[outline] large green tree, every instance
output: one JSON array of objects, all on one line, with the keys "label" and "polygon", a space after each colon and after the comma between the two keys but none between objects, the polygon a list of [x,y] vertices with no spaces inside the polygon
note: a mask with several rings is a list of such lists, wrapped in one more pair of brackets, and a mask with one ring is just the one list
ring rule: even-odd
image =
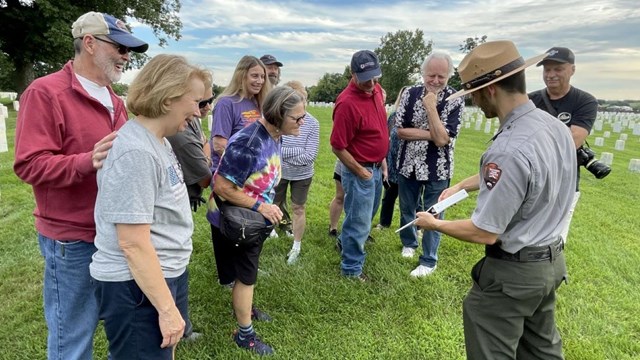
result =
[{"label": "large green tree", "polygon": [[335,102],[337,97],[340,93],[347,85],[351,76],[349,67],[347,66],[342,73],[325,73],[315,86],[309,87],[308,92],[309,101],[320,102]]},{"label": "large green tree", "polygon": [[423,61],[432,49],[433,41],[425,42],[423,30],[417,29],[415,31],[405,30],[400,30],[394,33],[388,33],[380,39],[380,46],[374,50],[379,58],[382,72],[381,85],[387,91],[387,103],[393,103],[402,87],[413,83],[419,79],[420,67]]},{"label": "large green tree", "polygon": [[[71,24],[82,14],[89,11],[97,11],[107,13],[121,19],[127,17],[134,18],[138,21],[151,27],[161,46],[165,45],[168,38],[179,39],[182,24],[177,15],[181,6],[180,0],[123,0],[115,1],[93,0],[0,0],[0,52],[10,60],[13,69],[0,68],[0,78],[11,70],[13,90],[21,93],[34,78],[58,70],[68,60],[74,56],[71,35]],[[131,66],[140,66],[147,60],[147,56],[134,54]]]}]

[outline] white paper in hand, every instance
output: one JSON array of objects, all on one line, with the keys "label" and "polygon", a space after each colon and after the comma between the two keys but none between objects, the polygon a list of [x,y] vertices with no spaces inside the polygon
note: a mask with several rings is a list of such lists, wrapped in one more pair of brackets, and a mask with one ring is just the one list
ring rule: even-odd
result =
[{"label": "white paper in hand", "polygon": [[[447,198],[435,204],[427,210],[429,212],[435,216],[439,214],[448,208],[467,198],[469,194],[463,189],[454,194]],[[401,227],[394,232],[397,233],[401,231],[410,226],[414,225],[417,220],[418,219],[414,219],[414,220]]]}]

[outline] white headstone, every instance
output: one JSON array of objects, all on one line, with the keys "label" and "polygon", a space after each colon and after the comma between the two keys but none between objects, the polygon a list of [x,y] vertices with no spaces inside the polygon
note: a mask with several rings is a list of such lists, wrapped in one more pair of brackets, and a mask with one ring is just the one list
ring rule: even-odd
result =
[{"label": "white headstone", "polygon": [[7,138],[6,127],[5,118],[2,116],[0,116],[0,152],[8,152],[8,147]]},{"label": "white headstone", "polygon": [[619,122],[617,122],[613,124],[613,132],[618,133],[620,133],[622,129],[622,124]]},{"label": "white headstone", "polygon": [[609,131],[605,131],[603,134],[604,139],[605,138],[609,138],[611,133]]},{"label": "white headstone", "polygon": [[3,119],[8,117],[8,109],[2,104],[0,104],[0,118],[2,118]]},{"label": "white headstone", "polygon": [[475,126],[475,130],[478,131],[481,129],[482,123],[482,119],[481,121],[480,119],[476,121]]},{"label": "white headstone", "polygon": [[625,141],[623,140],[616,140],[615,145],[615,150],[623,151],[625,146]]},{"label": "white headstone", "polygon": [[467,122],[466,120],[465,125],[464,127],[466,128],[470,128],[471,124],[468,120]]},{"label": "white headstone", "polygon": [[640,172],[640,159],[630,159],[630,161],[628,169],[632,172]]},{"label": "white headstone", "polygon": [[604,146],[604,138],[602,137],[596,137],[595,140],[595,146]]},{"label": "white headstone", "polygon": [[640,123],[639,123],[635,124],[635,125],[633,129],[633,135],[637,135],[640,136]]},{"label": "white headstone", "polygon": [[609,166],[611,166],[613,162],[613,153],[605,152],[604,152],[601,154],[600,161],[603,163]]},{"label": "white headstone", "polygon": [[487,134],[491,132],[491,122],[488,122],[485,124],[484,133],[488,133]]},{"label": "white headstone", "polygon": [[618,139],[626,141],[628,139],[628,135],[624,133],[621,133],[620,136],[620,138]]},{"label": "white headstone", "polygon": [[19,110],[19,101],[15,100],[13,102],[13,107],[16,112],[20,111]]},{"label": "white headstone", "polygon": [[594,130],[598,131],[602,131],[603,123],[603,121],[601,120],[596,120],[594,124]]},{"label": "white headstone", "polygon": [[208,124],[208,129],[210,133],[212,130],[212,125],[213,119],[212,114],[210,114],[207,116]]}]

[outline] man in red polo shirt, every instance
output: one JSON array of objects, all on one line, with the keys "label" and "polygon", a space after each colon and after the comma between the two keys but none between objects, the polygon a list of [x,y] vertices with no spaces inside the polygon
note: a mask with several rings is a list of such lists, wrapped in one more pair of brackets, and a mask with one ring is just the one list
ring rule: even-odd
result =
[{"label": "man in red polo shirt", "polygon": [[372,219],[379,205],[383,179],[386,175],[385,159],[389,145],[388,129],[386,123],[386,113],[382,98],[382,90],[378,82],[382,72],[376,54],[367,50],[361,50],[352,55],[351,66],[352,78],[348,85],[337,98],[333,113],[333,127],[330,141],[333,151],[342,163],[342,185],[345,191],[344,207],[345,217],[339,241],[342,248],[341,272],[344,276],[355,277],[362,281],[367,281],[362,271],[365,259],[364,245],[370,231]]}]

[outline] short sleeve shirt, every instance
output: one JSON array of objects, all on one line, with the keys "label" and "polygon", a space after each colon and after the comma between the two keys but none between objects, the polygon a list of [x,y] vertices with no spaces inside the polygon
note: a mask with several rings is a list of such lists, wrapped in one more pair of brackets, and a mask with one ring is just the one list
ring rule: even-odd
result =
[{"label": "short sleeve shirt", "polygon": [[[437,100],[437,109],[439,117],[451,139],[450,143],[441,147],[436,146],[433,142],[425,140],[413,141],[400,140],[397,161],[398,173],[408,178],[415,176],[415,179],[422,181],[434,181],[449,180],[453,176],[455,140],[460,128],[464,102],[462,97],[451,100],[445,100],[451,95],[457,91],[448,85],[444,90],[439,92]],[[424,85],[420,84],[412,87],[405,91],[396,112],[395,125],[399,128],[414,128],[429,130],[429,123],[426,110],[422,102],[425,91]]]},{"label": "short sleeve shirt", "polygon": [[165,278],[174,278],[180,276],[187,267],[192,249],[192,241],[193,223],[189,201],[180,166],[169,143],[165,138],[162,143],[150,132],[135,120],[130,120],[120,129],[102,169],[97,172],[98,190],[95,209],[96,236],[95,243],[97,251],[93,256],[90,270],[91,276],[100,281],[127,281],[133,279],[126,259],[119,245],[116,224],[150,224],[150,237]]},{"label": "short sleeve shirt", "polygon": [[[241,129],[255,122],[261,118],[261,112],[254,100],[240,97],[241,96],[224,96],[219,98],[213,111],[213,123],[211,133],[211,138],[218,136],[228,140]],[[211,157],[212,163],[210,172],[214,173],[220,161],[220,156],[211,148]]]},{"label": "short sleeve shirt", "polygon": [[480,167],[480,183],[477,205],[471,218],[474,225],[481,229],[498,235],[501,248],[510,253],[514,253],[527,246],[543,246],[551,244],[560,236],[563,219],[571,204],[576,180],[575,149],[571,135],[567,127],[548,114],[536,108],[532,102],[527,102],[508,114],[493,142],[482,157]]},{"label": "short sleeve shirt", "polygon": [[[530,93],[529,96],[537,107],[555,116],[567,126],[578,126],[583,128],[589,133],[597,117],[597,112],[598,106],[596,98],[588,93],[572,86],[567,94],[559,99],[553,100],[549,99],[550,104],[553,109],[549,109],[544,100],[546,88]],[[579,191],[580,166],[576,165],[578,169],[577,174],[576,191]]]},{"label": "short sleeve shirt", "polygon": [[184,179],[190,198],[193,199],[200,198],[202,193],[202,189],[199,184],[200,181],[210,176],[211,174],[207,158],[203,151],[203,132],[198,118],[192,118],[189,122],[187,128],[173,136],[167,138],[171,145],[182,168]]},{"label": "short sleeve shirt", "polygon": [[[233,183],[247,195],[252,198],[269,204],[273,203],[275,194],[275,187],[281,179],[281,145],[272,138],[265,127],[260,122],[256,122],[239,131],[239,132],[231,138],[220,161],[214,180],[216,175],[222,176]],[[210,197],[208,219],[215,226],[219,226],[219,212],[214,200]]]}]

